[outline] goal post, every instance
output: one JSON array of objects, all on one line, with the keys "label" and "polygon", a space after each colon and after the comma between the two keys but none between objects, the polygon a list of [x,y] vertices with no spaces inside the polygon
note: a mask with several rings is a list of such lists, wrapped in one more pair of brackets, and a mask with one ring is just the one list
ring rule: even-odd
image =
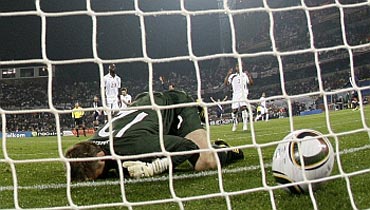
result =
[{"label": "goal post", "polygon": [[[370,2],[366,0],[347,1],[335,0],[288,0],[215,0],[209,1],[187,0],[155,0],[107,1],[87,0],[64,2],[35,0],[22,4],[6,2],[0,12],[0,25],[3,29],[6,52],[0,53],[0,113],[1,117],[0,176],[0,209],[225,209],[369,209],[370,205],[367,187],[370,183],[370,109],[367,103],[370,96],[370,20]],[[108,114],[107,127],[112,132],[111,120],[115,120],[114,112],[119,110],[109,108],[105,94],[103,77],[108,73],[108,64],[116,63],[117,73],[122,79],[122,84],[133,97],[142,92],[154,93],[171,84],[194,97],[194,102],[169,106],[150,106],[160,115],[160,110],[178,107],[199,106],[203,108],[209,146],[217,139],[224,139],[235,149],[243,150],[246,158],[222,169],[219,164],[216,170],[194,172],[188,163],[151,178],[134,179],[124,176],[121,162],[131,158],[112,155],[101,159],[114,159],[119,166],[118,177],[86,182],[70,182],[71,163],[80,160],[65,158],[66,149],[89,137],[76,137],[71,113],[75,102],[79,102],[86,115],[87,136],[91,136],[94,128],[92,113],[97,109]],[[298,183],[277,185],[272,174],[272,160],[275,148],[290,133],[300,129],[318,130],[333,144],[335,155],[334,169],[330,176],[312,180],[305,179],[297,184],[308,184],[308,193],[297,196],[286,192],[282,189]],[[245,100],[248,112],[248,130],[243,132],[239,122],[237,131],[232,131],[232,89],[223,83],[228,71],[235,66],[252,76],[254,81]],[[269,116],[256,119],[258,108],[265,101],[267,105]],[[97,108],[90,104],[96,95],[103,103]],[[320,190],[314,191],[312,185],[323,181]],[[175,155],[162,150],[161,155],[168,157]],[[109,142],[115,140],[111,133]],[[158,77],[165,79],[163,85]],[[176,155],[189,154],[185,151]],[[161,146],[165,145],[161,136]],[[99,159],[95,157],[82,160]]]}]

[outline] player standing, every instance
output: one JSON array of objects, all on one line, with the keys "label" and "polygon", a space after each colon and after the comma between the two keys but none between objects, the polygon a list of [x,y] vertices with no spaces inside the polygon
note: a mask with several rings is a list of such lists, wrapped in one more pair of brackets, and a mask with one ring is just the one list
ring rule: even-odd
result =
[{"label": "player standing", "polygon": [[94,96],[93,102],[92,105],[94,107],[93,120],[94,130],[97,130],[99,127],[100,121],[101,123],[104,119],[103,115],[103,111],[102,111],[97,108],[102,107],[102,105],[98,96]]},{"label": "player standing", "polygon": [[248,129],[248,116],[246,99],[247,99],[249,92],[247,84],[251,85],[255,84],[254,83],[253,79],[250,74],[246,71],[247,72],[242,72],[239,68],[238,62],[235,67],[230,69],[229,70],[224,80],[224,85],[231,85],[233,93],[232,94],[232,116],[233,124],[232,131],[236,131],[238,123],[238,114],[239,110],[242,114],[243,126],[244,131]]},{"label": "player standing", "polygon": [[84,119],[84,112],[82,108],[79,104],[80,103],[76,102],[74,107],[72,111],[72,117],[74,120],[74,124],[76,132],[76,136],[79,137],[79,128],[82,127],[84,136],[86,136],[85,126]]},{"label": "player standing", "polygon": [[132,98],[130,94],[128,94],[128,89],[126,88],[122,88],[120,97],[121,109],[124,109],[131,104],[132,100]]},{"label": "player standing", "polygon": [[109,67],[109,73],[105,75],[103,79],[104,81],[105,92],[106,96],[107,104],[110,109],[119,109],[119,91],[121,87],[121,79],[116,73],[116,68],[115,64],[110,64]]}]

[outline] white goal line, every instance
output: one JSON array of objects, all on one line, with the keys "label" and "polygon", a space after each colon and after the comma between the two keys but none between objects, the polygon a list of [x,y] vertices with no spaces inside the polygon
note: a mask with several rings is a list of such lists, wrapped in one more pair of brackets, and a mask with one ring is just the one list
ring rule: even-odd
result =
[{"label": "white goal line", "polygon": [[[199,177],[203,177],[215,175],[219,172],[216,170],[210,171],[188,173],[179,175],[173,174],[173,180],[177,180],[190,179]],[[67,184],[46,184],[44,185],[22,186],[18,186],[18,190],[32,190],[39,189],[37,190],[48,189],[56,189],[67,188]],[[110,181],[88,182],[82,182],[70,185],[73,187],[83,187],[104,186],[108,186],[119,185],[120,181]],[[134,179],[124,179],[125,184],[130,184],[151,182],[160,181],[166,181],[170,178],[166,175],[164,176],[152,177],[148,178]],[[242,167],[230,169],[222,169],[222,173],[226,174],[231,173],[237,173],[247,171],[251,171],[259,169],[261,165],[253,165],[255,166]],[[351,148],[340,151],[340,154],[347,154],[356,152],[368,149],[370,149],[370,143],[361,147]],[[10,191],[14,190],[14,186],[0,186],[0,192],[5,191]],[[271,167],[271,163],[264,164],[264,168]]]}]

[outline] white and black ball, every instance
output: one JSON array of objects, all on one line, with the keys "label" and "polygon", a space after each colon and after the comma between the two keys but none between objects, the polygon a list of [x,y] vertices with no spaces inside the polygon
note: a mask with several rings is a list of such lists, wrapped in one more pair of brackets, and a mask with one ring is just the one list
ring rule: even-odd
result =
[{"label": "white and black ball", "polygon": [[[309,129],[301,129],[293,132],[286,136],[276,149],[273,158],[272,167],[273,175],[277,183],[281,185],[283,184],[299,182],[304,180],[303,173],[305,173],[306,178],[309,180],[314,180],[330,176],[334,163],[334,151],[329,139],[323,136],[320,132]],[[293,193],[303,193],[308,192],[308,185],[307,183],[290,186],[285,189]],[[311,184],[314,191],[319,187],[320,183],[316,182]]]}]

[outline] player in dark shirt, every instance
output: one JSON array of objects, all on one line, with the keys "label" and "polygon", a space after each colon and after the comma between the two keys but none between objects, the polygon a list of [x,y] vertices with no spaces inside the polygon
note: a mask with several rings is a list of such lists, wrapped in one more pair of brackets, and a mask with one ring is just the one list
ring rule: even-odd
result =
[{"label": "player in dark shirt", "polygon": [[96,130],[100,127],[98,126],[104,122],[104,114],[102,110],[99,110],[99,107],[102,107],[102,102],[101,104],[99,97],[95,95],[92,103],[92,107],[94,108],[93,116],[93,120],[94,130]]},{"label": "player in dark shirt", "polygon": [[[190,107],[164,108],[159,106],[172,105],[193,102],[193,99],[183,92],[173,90],[160,93],[153,93],[153,99],[158,107],[153,108],[143,109],[146,106],[152,105],[149,93],[139,95],[131,105],[129,110],[122,111],[111,120],[112,128],[112,132],[109,131],[110,123],[108,123],[98,130],[90,140],[78,143],[68,150],[66,154],[67,158],[99,157],[108,156],[113,158],[90,161],[70,161],[71,169],[71,180],[93,180],[99,178],[104,178],[108,176],[110,171],[117,170],[120,164],[112,157],[120,157],[124,170],[129,176],[137,178],[142,177],[149,177],[167,171],[171,161],[173,168],[188,160],[193,166],[196,171],[213,169],[217,167],[217,160],[214,152],[208,151],[199,152],[199,149],[209,149],[206,132],[203,127],[198,112],[198,108],[194,106]],[[217,152],[221,165],[227,164],[244,157],[242,151],[236,150],[227,150],[229,151]],[[229,146],[224,141],[218,141],[212,146],[215,148],[224,148]],[[175,152],[194,151],[179,155],[172,154]],[[163,146],[161,143],[161,134],[163,134]],[[127,157],[134,154],[136,158]],[[159,113],[161,117],[161,124],[159,120]],[[110,140],[110,132],[113,138]]]}]

